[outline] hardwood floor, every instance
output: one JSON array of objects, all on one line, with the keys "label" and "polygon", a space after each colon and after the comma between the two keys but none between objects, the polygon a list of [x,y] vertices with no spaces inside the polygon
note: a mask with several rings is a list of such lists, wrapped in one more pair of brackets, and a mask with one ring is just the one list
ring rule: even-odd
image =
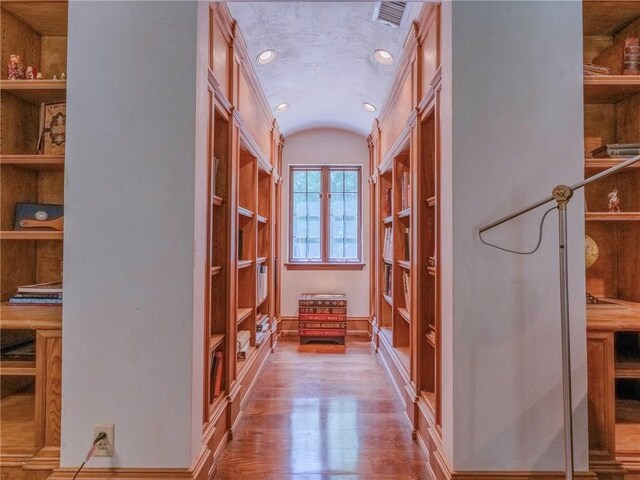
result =
[{"label": "hardwood floor", "polygon": [[386,372],[365,337],[347,337],[346,351],[337,346],[314,345],[298,346],[296,337],[283,336],[275,353],[271,355],[259,381],[245,408],[243,422],[220,458],[216,480],[256,479],[267,480],[341,480],[362,479],[380,480],[427,479],[425,463],[402,415],[402,408],[390,385]]}]

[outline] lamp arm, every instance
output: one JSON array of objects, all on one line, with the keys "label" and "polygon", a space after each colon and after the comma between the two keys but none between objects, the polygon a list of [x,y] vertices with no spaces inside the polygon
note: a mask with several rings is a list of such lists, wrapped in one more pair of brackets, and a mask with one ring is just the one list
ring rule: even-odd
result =
[{"label": "lamp arm", "polygon": [[[610,168],[577,183],[572,186],[568,187],[570,191],[568,196],[570,196],[572,192],[623,170],[640,161],[640,154]],[[479,233],[481,234],[500,225],[524,214],[532,210],[555,200],[556,198],[552,195],[550,195],[528,206],[501,218],[480,228]]]}]

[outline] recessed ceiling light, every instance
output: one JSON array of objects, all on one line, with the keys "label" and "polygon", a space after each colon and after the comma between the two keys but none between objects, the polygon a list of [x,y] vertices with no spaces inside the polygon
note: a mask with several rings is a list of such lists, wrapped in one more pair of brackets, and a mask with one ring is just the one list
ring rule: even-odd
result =
[{"label": "recessed ceiling light", "polygon": [[274,50],[270,49],[268,49],[259,53],[257,57],[257,62],[260,64],[265,64],[269,63],[274,60],[276,55]]},{"label": "recessed ceiling light", "polygon": [[289,106],[290,105],[286,102],[279,104],[275,109],[276,112],[284,112],[288,110]]},{"label": "recessed ceiling light", "polygon": [[393,63],[393,55],[389,52],[383,49],[379,49],[374,52],[374,58],[380,63],[385,65],[389,65]]},{"label": "recessed ceiling light", "polygon": [[372,104],[368,102],[364,102],[362,105],[365,110],[369,112],[373,112],[377,111],[377,108]]}]

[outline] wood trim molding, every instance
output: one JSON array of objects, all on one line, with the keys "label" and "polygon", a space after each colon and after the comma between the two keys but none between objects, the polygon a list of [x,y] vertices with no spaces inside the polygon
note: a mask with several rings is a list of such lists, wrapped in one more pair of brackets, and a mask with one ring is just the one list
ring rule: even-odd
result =
[{"label": "wood trim molding", "polygon": [[[82,478],[94,480],[188,480],[207,480],[209,470],[213,460],[212,452],[205,446],[200,453],[193,467],[189,468],[164,468],[160,469],[154,468],[86,468],[82,470]],[[48,480],[71,480],[77,471],[77,467],[70,468],[64,467],[55,470]]]},{"label": "wood trim molding", "polygon": [[[566,477],[564,472],[557,471],[555,472],[499,471],[477,471],[473,472],[453,472],[449,478],[452,480],[565,480]],[[591,472],[576,472],[575,477],[578,480],[597,480],[597,476]]]},{"label": "wood trim molding", "polygon": [[363,270],[367,263],[358,262],[348,263],[349,262],[341,263],[325,263],[303,262],[288,262],[284,264],[287,270]]}]

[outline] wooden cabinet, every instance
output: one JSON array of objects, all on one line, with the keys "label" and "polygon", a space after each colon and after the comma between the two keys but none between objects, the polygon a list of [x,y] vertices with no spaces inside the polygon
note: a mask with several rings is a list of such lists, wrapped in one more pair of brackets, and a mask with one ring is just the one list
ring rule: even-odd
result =
[{"label": "wooden cabinet", "polygon": [[[54,0],[40,1],[3,0],[1,8],[2,38],[0,61],[0,115],[2,132],[0,147],[0,250],[0,282],[1,286],[0,333],[4,343],[12,338],[35,343],[35,361],[0,360],[0,412],[0,471],[5,479],[46,479],[59,464],[60,446],[62,324],[62,310],[61,306],[9,305],[8,300],[19,286],[41,282],[62,281],[63,231],[13,231],[15,207],[18,202],[64,204],[64,154],[42,155],[39,148],[41,103],[65,102],[66,96],[66,81],[53,79],[54,74],[60,79],[66,70],[67,30],[67,2]],[[21,55],[25,69],[34,65],[43,76],[42,80],[7,80],[7,65],[11,55]]]},{"label": "wooden cabinet", "polygon": [[[587,317],[590,467],[602,479],[640,479],[640,368],[640,289],[640,255],[640,195],[640,169],[636,166],[586,188],[586,234],[596,242],[599,248],[599,258],[586,272],[587,293],[599,300],[597,305],[588,305]],[[604,144],[640,142],[640,76],[622,75],[624,41],[627,37],[640,37],[640,6],[637,2],[619,1],[584,1],[583,6],[584,46],[584,61],[609,68],[612,74],[600,76],[584,76],[585,118],[585,178],[619,163],[619,158],[592,158],[591,151]],[[608,195],[614,187],[618,189],[621,212],[608,212]]]}]

